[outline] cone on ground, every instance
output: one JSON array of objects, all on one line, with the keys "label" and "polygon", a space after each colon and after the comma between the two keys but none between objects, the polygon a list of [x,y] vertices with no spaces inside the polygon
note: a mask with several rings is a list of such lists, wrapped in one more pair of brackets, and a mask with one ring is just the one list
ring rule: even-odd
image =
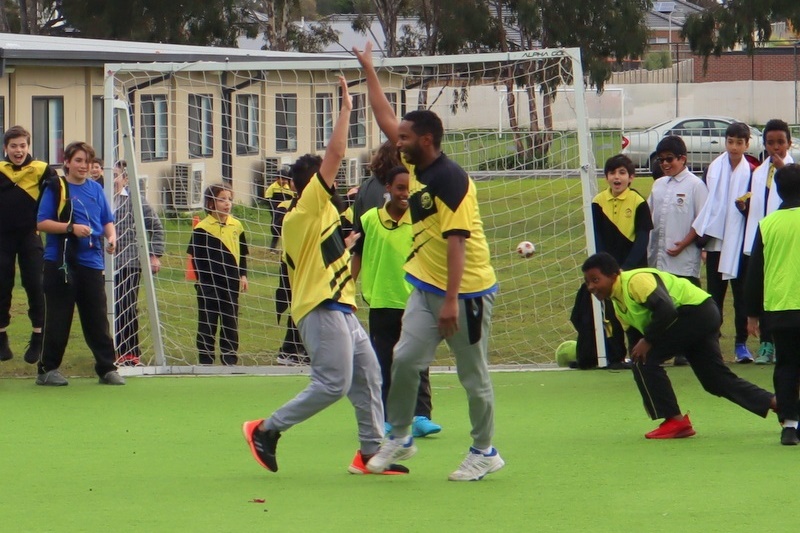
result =
[{"label": "cone on ground", "polygon": [[[187,263],[185,271],[185,279],[188,281],[197,281],[197,274],[194,267],[193,258],[190,253],[187,257]],[[200,216],[194,216],[192,220],[192,228],[196,227],[200,220]]]}]

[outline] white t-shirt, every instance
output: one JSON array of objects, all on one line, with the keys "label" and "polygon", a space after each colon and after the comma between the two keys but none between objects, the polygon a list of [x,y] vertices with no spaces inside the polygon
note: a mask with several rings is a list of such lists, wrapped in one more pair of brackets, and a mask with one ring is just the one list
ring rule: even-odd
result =
[{"label": "white t-shirt", "polygon": [[685,169],[674,177],[665,176],[655,181],[648,202],[653,218],[654,228],[651,232],[648,250],[648,266],[679,276],[688,276],[700,278],[701,250],[693,244],[689,245],[676,258],[668,255],[667,250],[675,247],[675,243],[683,240],[691,229],[694,221],[705,203],[708,192],[706,186],[701,179]]}]

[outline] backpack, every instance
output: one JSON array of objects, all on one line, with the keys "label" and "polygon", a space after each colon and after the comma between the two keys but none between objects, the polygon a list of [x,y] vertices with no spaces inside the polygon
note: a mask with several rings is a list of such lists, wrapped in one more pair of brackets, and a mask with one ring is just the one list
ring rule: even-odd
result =
[{"label": "backpack", "polygon": [[[73,219],[73,207],[69,192],[69,184],[63,176],[52,176],[42,180],[40,184],[40,193],[38,201],[41,202],[44,190],[50,188],[52,192],[57,221],[71,224]],[[57,259],[58,271],[63,274],[65,284],[72,284],[72,270],[77,264],[77,254],[78,244],[77,237],[73,234],[57,234],[53,236],[59,239]]]}]

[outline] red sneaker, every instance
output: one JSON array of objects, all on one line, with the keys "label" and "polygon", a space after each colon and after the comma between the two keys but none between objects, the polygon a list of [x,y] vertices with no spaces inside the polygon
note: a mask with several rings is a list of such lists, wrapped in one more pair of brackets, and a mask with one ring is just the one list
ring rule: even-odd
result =
[{"label": "red sneaker", "polygon": [[692,436],[696,433],[691,424],[688,414],[682,420],[670,419],[665,420],[659,427],[644,435],[648,439],[665,439],[684,438]]},{"label": "red sneaker", "polygon": [[[366,467],[366,462],[360,451],[357,451],[353,460],[347,470],[352,474],[373,474]],[[395,475],[408,474],[410,470],[406,467],[398,464],[390,464],[384,471],[379,474],[384,475]]]}]

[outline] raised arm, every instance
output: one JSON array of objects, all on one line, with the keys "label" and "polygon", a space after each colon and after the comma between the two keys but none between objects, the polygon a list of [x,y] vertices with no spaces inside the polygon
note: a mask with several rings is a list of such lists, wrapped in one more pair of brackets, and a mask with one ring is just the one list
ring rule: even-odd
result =
[{"label": "raised arm", "polygon": [[339,79],[342,95],[341,100],[341,108],[320,167],[319,173],[329,188],[333,188],[340,164],[345,154],[350,118],[352,107],[352,99],[348,91],[347,83],[344,77],[340,76]]},{"label": "raised arm", "polygon": [[354,47],[353,51],[362,66],[367,82],[369,102],[377,122],[382,131],[393,144],[396,144],[398,139],[398,126],[399,122],[391,105],[384,93],[372,61],[372,44],[369,40],[365,46],[363,52]]}]

